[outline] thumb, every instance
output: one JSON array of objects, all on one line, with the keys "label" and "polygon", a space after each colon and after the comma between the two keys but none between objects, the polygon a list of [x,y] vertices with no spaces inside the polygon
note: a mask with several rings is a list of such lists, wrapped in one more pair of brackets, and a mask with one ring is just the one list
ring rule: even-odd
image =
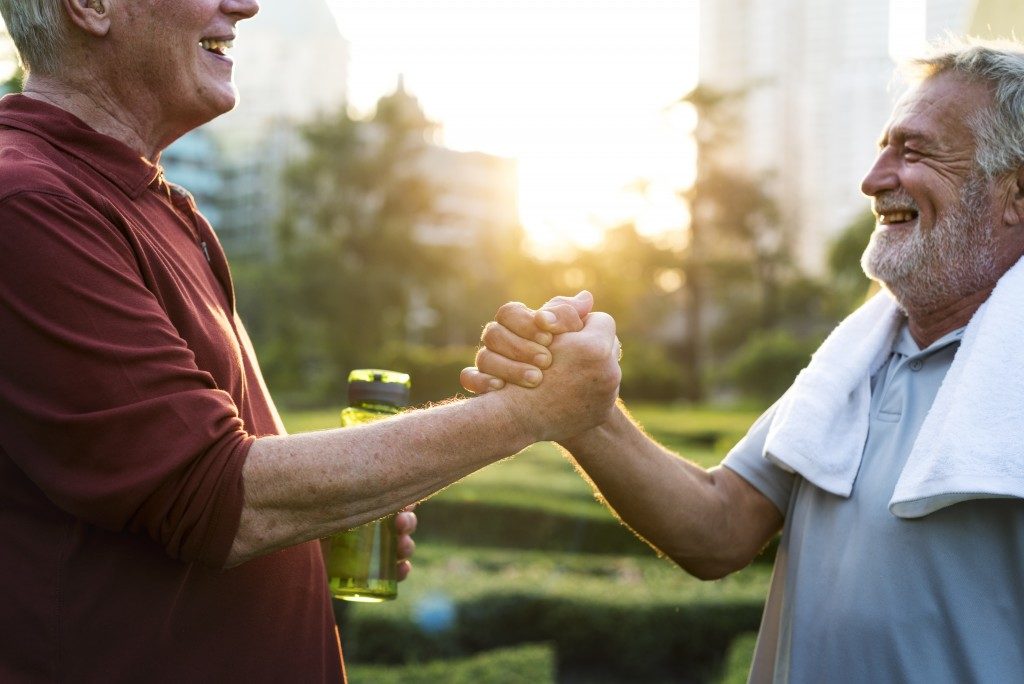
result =
[{"label": "thumb", "polygon": [[558,296],[547,301],[534,315],[535,322],[541,329],[556,335],[565,332],[577,331],[583,328],[587,318],[593,309],[594,301],[592,294],[588,291],[584,290],[572,297]]},{"label": "thumb", "polygon": [[586,319],[593,309],[594,305],[594,296],[587,290],[583,290],[572,297],[555,297],[546,304],[544,308],[553,303],[563,304],[568,304],[574,308],[581,319]]}]

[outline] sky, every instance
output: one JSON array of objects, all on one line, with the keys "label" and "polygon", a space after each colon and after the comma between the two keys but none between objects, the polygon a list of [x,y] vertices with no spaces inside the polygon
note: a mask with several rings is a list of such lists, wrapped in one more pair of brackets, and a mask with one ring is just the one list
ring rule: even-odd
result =
[{"label": "sky", "polygon": [[327,0],[341,32],[350,43],[349,101],[364,114],[380,96],[393,90],[400,73],[409,91],[418,97],[428,117],[443,124],[445,145],[459,150],[478,150],[519,160],[521,218],[536,251],[555,253],[571,244],[587,246],[599,241],[601,229],[633,218],[646,234],[683,233],[687,215],[673,193],[692,182],[694,155],[690,135],[694,123],[691,111],[674,103],[695,85],[697,54],[697,1],[691,0]]}]

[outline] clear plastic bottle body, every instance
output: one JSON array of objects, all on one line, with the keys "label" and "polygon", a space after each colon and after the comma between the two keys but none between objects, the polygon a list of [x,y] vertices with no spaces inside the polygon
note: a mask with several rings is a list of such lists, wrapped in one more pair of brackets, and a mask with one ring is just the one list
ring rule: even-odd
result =
[{"label": "clear plastic bottle body", "polygon": [[[379,602],[397,598],[397,537],[394,525],[394,514],[377,521],[322,539],[322,545],[330,590],[333,596],[347,601],[366,602]],[[410,384],[409,376],[402,373],[372,369],[354,370],[349,377],[349,407],[340,412],[342,427],[357,426],[398,414],[407,403]]]}]

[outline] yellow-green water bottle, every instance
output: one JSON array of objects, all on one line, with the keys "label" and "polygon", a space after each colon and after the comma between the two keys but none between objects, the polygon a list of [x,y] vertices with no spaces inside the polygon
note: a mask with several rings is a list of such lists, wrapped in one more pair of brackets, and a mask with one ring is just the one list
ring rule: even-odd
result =
[{"label": "yellow-green water bottle", "polygon": [[[397,595],[397,540],[393,515],[378,521],[331,536],[323,544],[330,591],[335,597],[349,601],[366,602],[377,602],[394,599]],[[393,371],[373,369],[360,369],[351,372],[348,379],[348,407],[341,412],[341,425],[347,427],[368,423],[397,414],[408,404],[411,384],[409,375]]]}]

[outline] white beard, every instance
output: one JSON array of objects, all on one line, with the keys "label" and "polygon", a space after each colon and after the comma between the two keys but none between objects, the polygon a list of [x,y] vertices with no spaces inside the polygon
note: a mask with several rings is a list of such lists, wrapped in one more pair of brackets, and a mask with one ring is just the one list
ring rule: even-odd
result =
[{"label": "white beard", "polygon": [[993,285],[998,278],[996,229],[995,222],[991,220],[992,206],[987,194],[988,182],[979,172],[968,177],[961,190],[959,201],[927,232],[921,231],[920,222],[909,231],[890,231],[881,226],[877,227],[860,261],[867,276],[886,286],[904,310],[922,311],[935,310]]}]

